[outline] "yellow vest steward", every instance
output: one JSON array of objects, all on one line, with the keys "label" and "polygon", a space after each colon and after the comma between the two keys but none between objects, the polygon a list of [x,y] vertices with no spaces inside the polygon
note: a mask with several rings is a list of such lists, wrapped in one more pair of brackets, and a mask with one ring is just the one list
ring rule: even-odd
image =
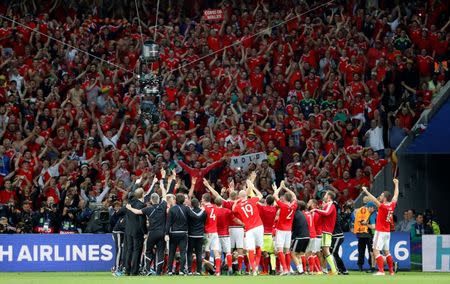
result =
[{"label": "yellow vest steward", "polygon": [[366,221],[367,222],[370,216],[370,213],[367,207],[362,207],[358,209],[357,209],[355,213],[354,232],[356,234],[368,233],[368,226],[366,225],[361,224],[362,221]]}]

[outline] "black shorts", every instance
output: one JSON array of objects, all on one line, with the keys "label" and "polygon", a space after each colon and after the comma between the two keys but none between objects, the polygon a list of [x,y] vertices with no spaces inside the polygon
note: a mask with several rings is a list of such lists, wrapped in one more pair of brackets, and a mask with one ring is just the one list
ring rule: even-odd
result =
[{"label": "black shorts", "polygon": [[293,239],[291,242],[291,252],[299,253],[304,252],[305,252],[308,245],[310,239],[308,238],[301,238],[303,239],[296,238],[298,239]]}]

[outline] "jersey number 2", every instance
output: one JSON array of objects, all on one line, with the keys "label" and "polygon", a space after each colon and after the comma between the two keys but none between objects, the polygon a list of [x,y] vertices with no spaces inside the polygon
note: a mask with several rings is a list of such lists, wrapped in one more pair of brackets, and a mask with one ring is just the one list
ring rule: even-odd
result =
[{"label": "jersey number 2", "polygon": [[292,217],[292,215],[294,211],[293,210],[289,211],[289,212],[286,218],[286,219],[290,220]]}]

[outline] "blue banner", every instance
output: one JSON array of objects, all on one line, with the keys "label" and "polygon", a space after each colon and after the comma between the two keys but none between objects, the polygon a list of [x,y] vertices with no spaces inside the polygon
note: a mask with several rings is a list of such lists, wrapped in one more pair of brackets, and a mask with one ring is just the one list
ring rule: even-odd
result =
[{"label": "blue banner", "polygon": [[[411,270],[410,255],[410,234],[401,232],[392,232],[390,239],[390,252],[394,260],[398,262],[400,270]],[[358,268],[357,262],[358,258],[358,240],[353,233],[345,233],[344,235],[345,237],[343,245],[341,246],[340,253],[342,259],[347,269],[352,270],[357,270]],[[365,259],[365,263],[364,268],[367,269],[369,268],[368,261],[368,252],[366,249]]]},{"label": "blue banner", "polygon": [[[114,246],[114,242],[111,234],[85,234],[63,235],[52,234],[44,235],[28,235],[0,235],[0,272],[52,271],[109,271],[114,264],[115,251]],[[390,245],[390,251],[395,261],[398,261],[400,270],[410,270],[411,266],[410,261],[410,237],[408,233],[398,233],[396,232],[391,234]],[[357,266],[358,252],[358,241],[353,233],[345,233],[345,240],[340,250],[340,254],[348,270],[355,270],[359,267]],[[366,259],[364,268],[369,268],[368,263],[368,252],[366,251]]]},{"label": "blue banner", "polygon": [[111,234],[70,234],[66,235],[50,234],[25,234],[21,235],[0,235],[0,272],[50,271],[109,271],[114,264],[115,245]]}]

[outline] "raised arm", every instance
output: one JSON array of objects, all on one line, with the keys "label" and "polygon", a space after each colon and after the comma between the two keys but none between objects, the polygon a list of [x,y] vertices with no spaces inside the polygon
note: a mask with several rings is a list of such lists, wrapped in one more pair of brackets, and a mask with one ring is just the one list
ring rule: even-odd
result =
[{"label": "raised arm", "polygon": [[192,177],[191,180],[191,186],[189,190],[188,196],[191,198],[194,196],[194,191],[197,180],[195,177]]},{"label": "raised arm", "polygon": [[370,201],[374,202],[377,207],[381,206],[380,205],[380,203],[377,198],[370,193],[367,188],[368,187],[362,187],[362,191],[367,195]]},{"label": "raised arm", "polygon": [[101,138],[105,137],[104,136],[104,135],[100,126],[99,122],[97,120],[97,129]]},{"label": "raised arm", "polygon": [[394,192],[392,200],[393,202],[397,202],[399,193],[399,180],[396,178],[393,179],[394,187]]},{"label": "raised arm", "polygon": [[254,184],[254,180],[251,178],[253,174],[256,176],[256,174],[252,173],[251,175],[246,181],[247,188],[247,192],[253,190],[253,191],[259,199],[262,199],[263,197],[262,193],[256,188]]},{"label": "raised arm", "polygon": [[158,180],[156,177],[157,176],[155,176],[152,181],[152,183],[148,191],[145,193],[144,198],[153,192],[154,188],[155,185]]},{"label": "raised arm", "polygon": [[222,160],[218,160],[220,161],[217,161],[213,163],[212,163],[205,168],[203,170],[205,174],[209,173],[212,170],[218,167],[222,164]]},{"label": "raised arm", "polygon": [[275,181],[272,185],[272,189],[274,190],[273,196],[277,202],[279,199],[279,193],[281,189],[281,186],[279,187],[276,186]]},{"label": "raised arm", "polygon": [[110,188],[108,184],[108,179],[104,182],[106,183],[104,188],[103,189],[102,193],[97,197],[97,202],[100,203],[102,202],[105,197],[108,193],[110,189]]},{"label": "raised arm", "polygon": [[289,189],[286,185],[284,181],[285,180],[281,181],[280,187],[282,188],[292,195],[292,199],[294,203],[295,202],[297,201],[297,197],[294,191],[293,192],[290,188]]},{"label": "raised arm", "polygon": [[220,199],[224,200],[220,194],[214,189],[206,178],[203,178],[203,183],[204,185],[207,189],[212,194],[214,198],[222,198]]}]

